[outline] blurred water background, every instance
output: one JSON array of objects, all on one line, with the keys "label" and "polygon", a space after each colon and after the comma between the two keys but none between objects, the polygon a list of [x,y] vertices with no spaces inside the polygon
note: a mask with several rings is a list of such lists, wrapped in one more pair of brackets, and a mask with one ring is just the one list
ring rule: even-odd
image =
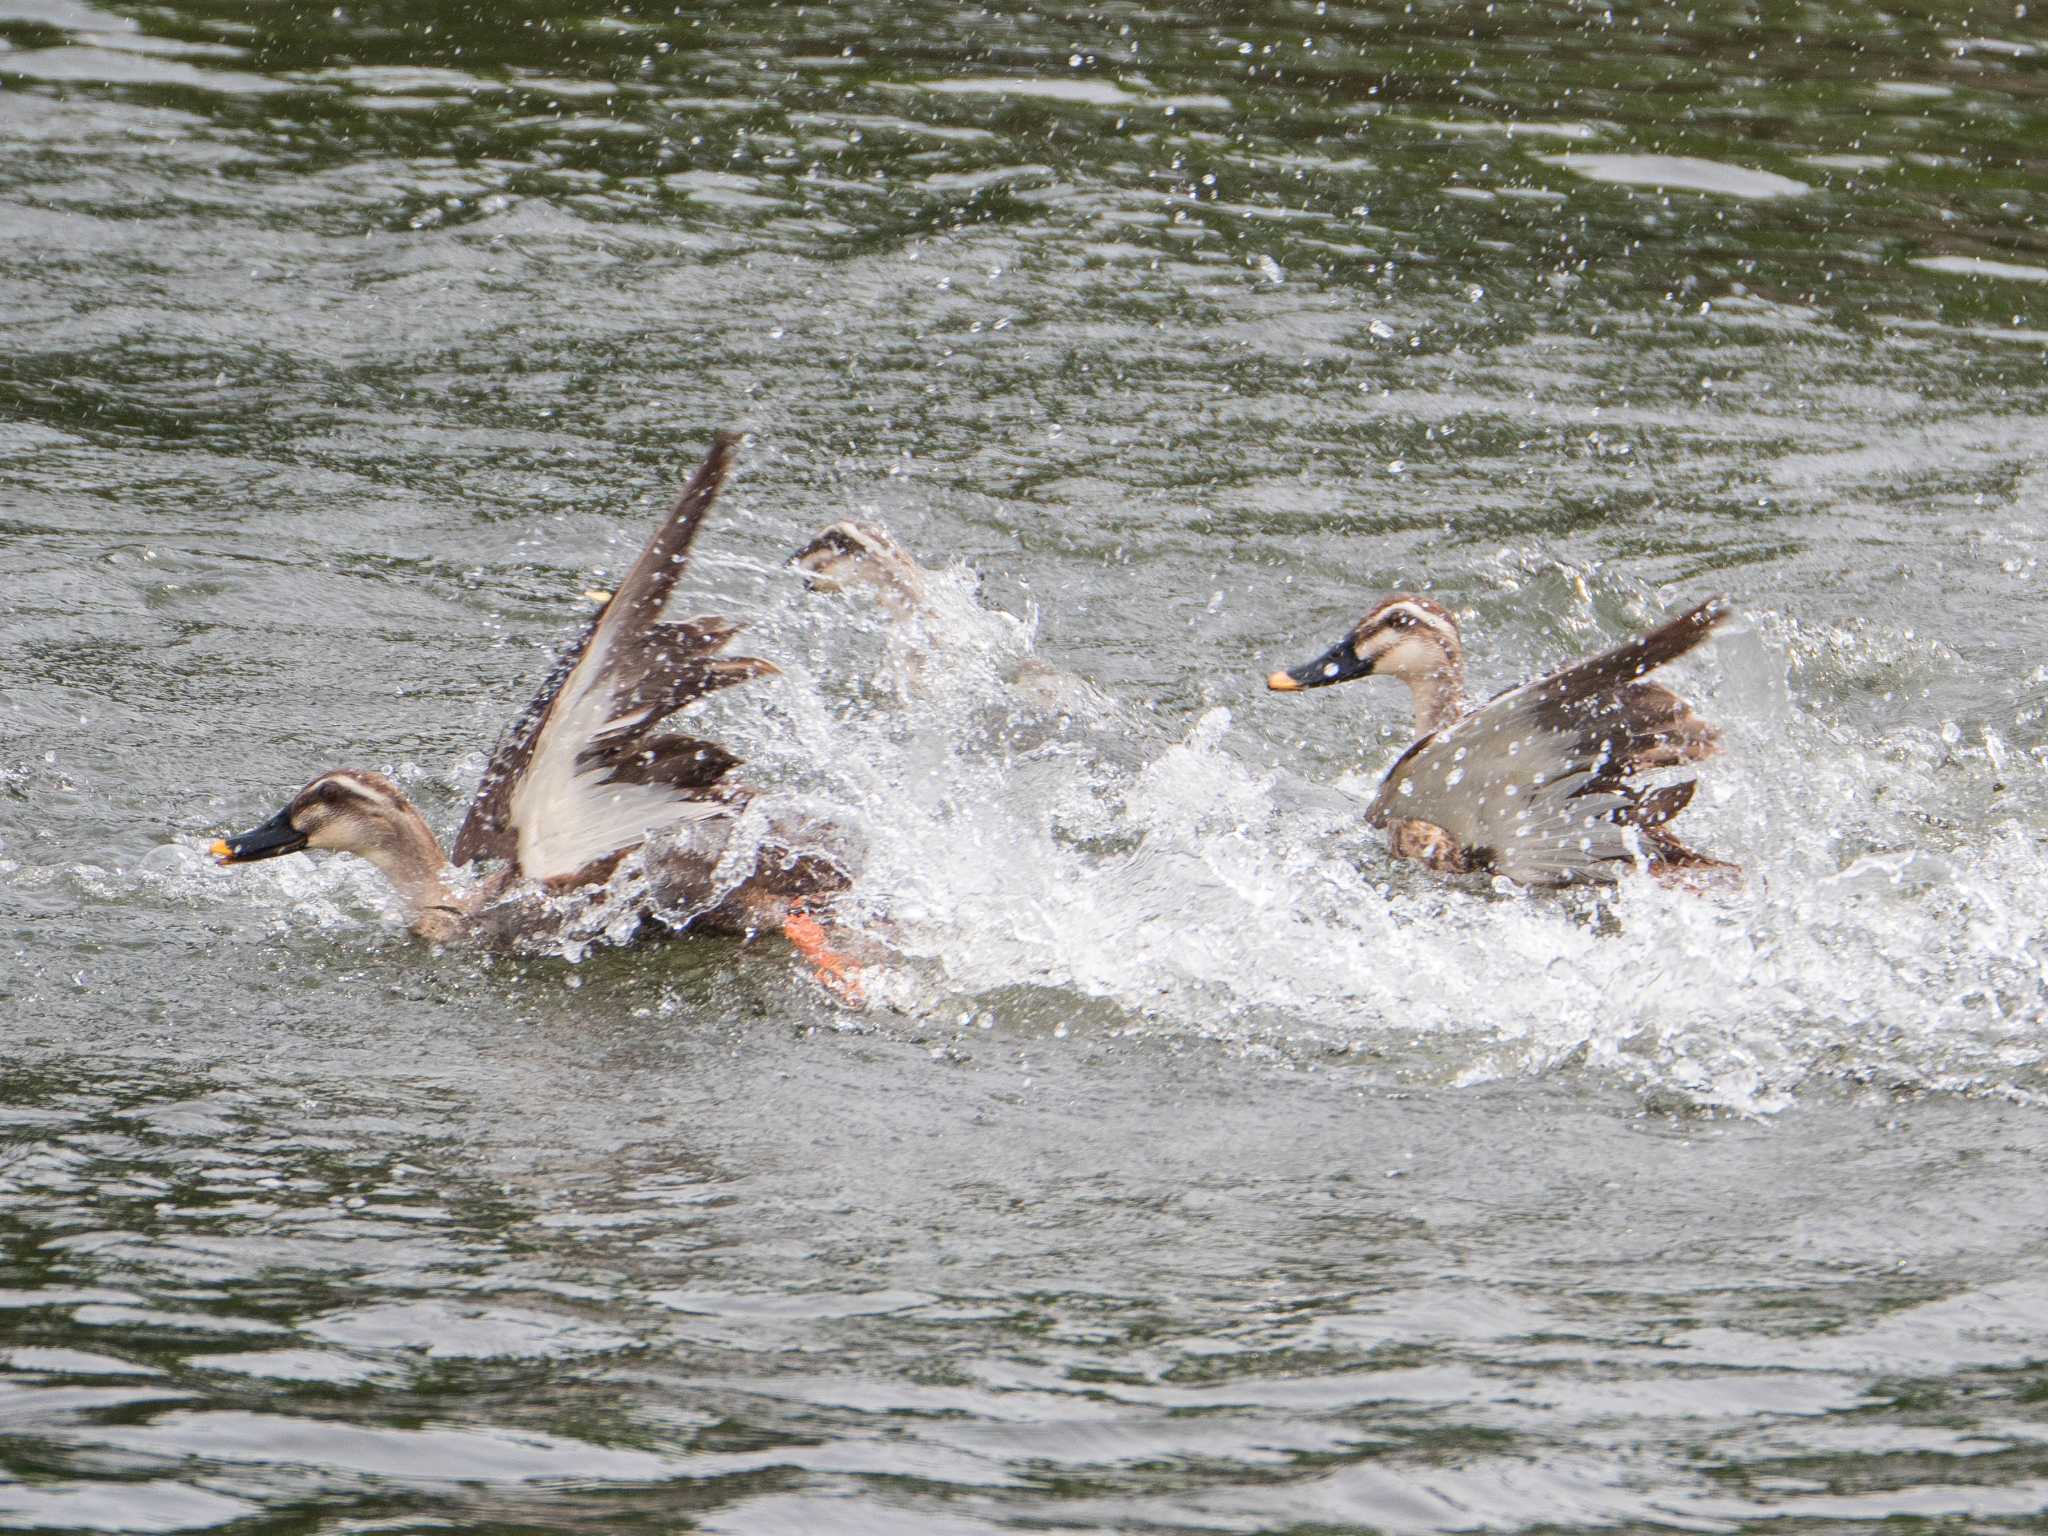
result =
[{"label": "blurred water background", "polygon": [[[2023,5],[1242,4],[621,6],[0,2],[0,1527],[68,1531],[1368,1532],[2035,1531],[2048,1511],[2047,619],[2039,564],[2048,530],[2048,28]],[[740,618],[786,678],[724,696],[717,718],[758,781],[825,811],[868,842],[863,914],[894,946],[867,1014],[840,1011],[768,943],[488,960],[413,943],[364,868],[303,858],[220,872],[202,850],[331,765],[389,770],[449,832],[495,739],[718,426],[754,434],[684,602]],[[1391,684],[1269,697],[1264,673],[1319,652],[1381,592],[1407,585],[1456,606],[1487,690],[1725,589],[1747,618],[1674,679],[1728,735],[1685,828],[1750,878],[1706,900],[1636,882],[1605,903],[1500,894],[1392,868],[1359,813],[1407,718]],[[884,522],[937,569],[951,629],[921,663],[855,603],[806,595],[781,560],[827,521]]]}]

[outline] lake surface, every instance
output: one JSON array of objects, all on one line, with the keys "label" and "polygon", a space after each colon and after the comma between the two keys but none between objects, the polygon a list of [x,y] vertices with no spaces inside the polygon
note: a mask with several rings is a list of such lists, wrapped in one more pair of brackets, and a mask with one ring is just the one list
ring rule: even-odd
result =
[{"label": "lake surface", "polygon": [[[2048,226],[2048,22],[2024,6],[1104,5],[322,6],[0,0],[0,1527],[35,1531],[402,1532],[1997,1532],[2048,1521]],[[682,602],[738,618],[784,678],[722,695],[713,718],[756,782],[845,826],[869,849],[855,918],[890,945],[863,1014],[836,1007],[777,943],[484,959],[411,941],[377,879],[347,859],[216,870],[203,851],[333,765],[390,771],[448,834],[494,742],[720,426],[752,435]],[[1681,829],[1748,879],[1702,897],[1637,880],[1602,901],[1516,894],[1394,867],[1361,811],[1408,718],[1392,683],[1274,697],[1265,673],[1320,653],[1385,590],[1425,587],[1462,615],[1477,686],[1490,691],[1724,590],[1745,618],[1672,677],[1727,737]],[[802,592],[786,553],[845,516],[884,523],[935,568],[945,633],[917,655],[857,603]]]}]

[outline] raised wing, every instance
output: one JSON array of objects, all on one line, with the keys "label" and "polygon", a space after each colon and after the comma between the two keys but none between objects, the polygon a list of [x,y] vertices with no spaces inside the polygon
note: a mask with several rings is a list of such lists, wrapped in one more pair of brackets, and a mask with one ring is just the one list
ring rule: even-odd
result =
[{"label": "raised wing", "polygon": [[1550,885],[1608,879],[1643,852],[1642,832],[1671,820],[1691,798],[1691,781],[1648,792],[1626,781],[1637,773],[1699,760],[1719,749],[1719,735],[1668,689],[1639,679],[1694,648],[1733,612],[1718,596],[1638,638],[1498,696],[1472,713],[1410,746],[1390,769],[1367,812],[1372,826],[1409,818],[1438,825],[1483,864],[1523,884]]},{"label": "raised wing", "polygon": [[696,533],[724,483],[741,440],[737,433],[720,432],[667,518],[586,632],[563,652],[545,685],[497,747],[453,847],[457,864],[502,858],[536,881],[572,875],[597,860],[637,844],[661,827],[720,813],[733,793],[722,781],[738,760],[715,743],[661,731],[669,716],[719,689],[777,670],[763,660],[718,655],[738,627],[717,617],[665,623],[659,618],[685,568]]}]

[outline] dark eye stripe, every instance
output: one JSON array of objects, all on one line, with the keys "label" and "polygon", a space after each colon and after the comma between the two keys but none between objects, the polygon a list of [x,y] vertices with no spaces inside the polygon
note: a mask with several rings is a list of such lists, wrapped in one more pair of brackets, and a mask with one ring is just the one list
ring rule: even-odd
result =
[{"label": "dark eye stripe", "polygon": [[309,802],[337,806],[352,802],[361,805],[383,806],[388,798],[366,786],[344,779],[330,779],[319,784],[308,798]]}]

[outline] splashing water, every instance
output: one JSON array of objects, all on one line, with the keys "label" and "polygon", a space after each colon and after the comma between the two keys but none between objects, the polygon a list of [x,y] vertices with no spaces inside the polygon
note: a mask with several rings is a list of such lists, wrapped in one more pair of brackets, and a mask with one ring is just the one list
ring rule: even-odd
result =
[{"label": "splashing water", "polygon": [[[1965,834],[1939,811],[1986,794],[2000,755],[1930,731],[1896,730],[1876,742],[1791,703],[1786,658],[1807,670],[1857,665],[1853,649],[1769,617],[1736,628],[1679,673],[1682,690],[1727,736],[1686,823],[1697,844],[1745,866],[1740,886],[1699,895],[1638,878],[1560,897],[1393,863],[1362,813],[1397,739],[1322,783],[1246,725],[1266,701],[1208,708],[1184,726],[1128,708],[1037,656],[1033,623],[981,604],[970,570],[933,572],[926,611],[893,623],[861,603],[791,595],[758,624],[782,651],[786,680],[713,701],[711,730],[737,745],[762,793],[732,840],[735,879],[772,821],[816,818],[860,843],[861,878],[840,916],[887,952],[868,985],[883,1010],[964,1030],[1031,1015],[1035,996],[1094,999],[1109,1031],[1208,1039],[1309,1064],[1341,1057],[1392,1082],[1472,1083],[1565,1069],[1605,1072],[1698,1105],[1749,1113],[1779,1110],[1814,1078],[2033,1097],[2041,1091],[2048,956],[2028,893],[2048,889],[2048,856],[2019,813]],[[392,940],[403,926],[383,882],[356,860],[282,860],[232,874],[234,896],[193,848],[146,859],[140,879],[263,908],[271,931],[306,922],[334,932],[365,921]],[[1610,643],[1648,609],[1625,592],[1522,575],[1518,595],[1571,608],[1590,645]],[[570,962],[634,937],[636,884],[630,863],[598,899],[585,901],[552,952]],[[1353,717],[1347,698],[1290,725],[1334,740]],[[1901,658],[1864,652],[1864,665],[1895,668]],[[88,889],[120,877],[79,871]]]},{"label": "splashing water", "polygon": [[[1018,989],[1050,989],[1114,1004],[1121,1028],[1212,1037],[1313,1062],[1331,1052],[1383,1063],[1390,1077],[1469,1083],[1571,1066],[1614,1073],[1690,1102],[1750,1113],[1781,1109],[1814,1076],[2031,1095],[2043,1056],[2030,1039],[2040,1016],[2048,956],[2019,892],[2039,888],[2048,871],[2036,838],[2016,821],[1994,826],[1966,851],[1943,849],[1922,808],[1950,800],[1982,767],[1912,742],[1866,743],[1792,705],[1785,684],[1787,627],[1770,619],[1739,628],[1682,673],[1684,691],[1727,732],[1728,751],[1705,768],[1691,835],[1748,869],[1741,887],[1699,895],[1642,879],[1562,897],[1396,867],[1361,817],[1378,765],[1320,786],[1292,767],[1260,766],[1261,743],[1230,707],[1209,708],[1179,735],[1068,678],[1049,707],[1033,649],[1031,627],[973,604],[971,577],[955,570],[940,585],[944,615],[914,635],[841,609],[811,627],[808,658],[762,720],[732,722],[757,766],[805,784],[805,806],[855,825],[869,850],[855,909],[902,962],[879,994],[917,1015],[985,1019]],[[1641,610],[1621,593],[1593,591],[1589,610]],[[1342,707],[1321,710],[1306,730],[1343,731]]]}]

